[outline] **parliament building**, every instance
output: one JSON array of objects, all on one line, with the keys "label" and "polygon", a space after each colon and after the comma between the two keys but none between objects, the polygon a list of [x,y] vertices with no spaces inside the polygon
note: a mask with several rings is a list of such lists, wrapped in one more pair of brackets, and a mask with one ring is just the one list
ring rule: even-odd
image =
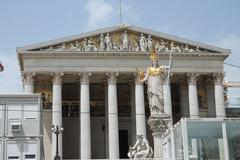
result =
[{"label": "parliament building", "polygon": [[56,137],[52,130],[52,125],[64,128],[58,139],[59,155],[65,159],[110,159],[127,158],[129,146],[133,146],[136,140],[136,135],[142,135],[148,140],[150,145],[156,150],[151,129],[147,122],[150,115],[147,91],[147,85],[140,80],[137,72],[144,72],[151,64],[149,58],[150,52],[157,51],[159,65],[170,66],[170,74],[163,79],[164,107],[164,112],[171,116],[170,128],[178,123],[182,117],[197,119],[206,118],[225,118],[225,100],[223,82],[224,75],[223,64],[225,60],[230,54],[230,50],[166,34],[135,26],[125,24],[101,29],[31,45],[17,48],[18,57],[25,93],[40,93],[42,98],[43,156],[46,160],[51,160],[56,152]]}]

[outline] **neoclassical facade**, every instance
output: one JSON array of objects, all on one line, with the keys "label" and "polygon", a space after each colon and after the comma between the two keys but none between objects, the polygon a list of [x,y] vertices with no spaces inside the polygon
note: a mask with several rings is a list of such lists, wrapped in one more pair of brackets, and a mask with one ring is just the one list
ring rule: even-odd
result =
[{"label": "neoclassical facade", "polygon": [[171,115],[171,124],[175,123],[182,117],[225,117],[225,108],[223,82],[224,75],[223,70],[223,63],[230,53],[230,50],[224,49],[206,44],[196,42],[134,26],[120,25],[102,29],[94,31],[19,48],[17,50],[25,93],[41,93],[43,104],[43,143],[45,159],[49,159],[56,154],[56,141],[55,134],[51,132],[51,125],[63,126],[64,130],[59,138],[60,155],[67,159],[81,158],[85,159],[92,158],[125,158],[129,146],[134,144],[136,135],[142,135],[150,141],[150,145],[154,146],[151,133],[147,124],[149,113],[146,85],[141,82],[140,77],[136,74],[137,70],[144,71],[150,66],[149,53],[156,49],[159,57],[159,65],[169,66],[170,52],[172,56],[170,82],[164,81],[163,87],[164,91],[164,112]]}]

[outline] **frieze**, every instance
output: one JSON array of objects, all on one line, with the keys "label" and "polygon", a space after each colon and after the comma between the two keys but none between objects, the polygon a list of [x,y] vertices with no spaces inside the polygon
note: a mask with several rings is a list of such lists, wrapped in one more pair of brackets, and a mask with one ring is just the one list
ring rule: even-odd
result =
[{"label": "frieze", "polygon": [[[53,51],[25,51],[24,55],[27,56],[36,56],[34,55],[41,56],[70,56],[68,55],[75,56],[92,56],[96,57],[101,56],[99,57],[108,56],[125,56],[129,57],[144,56],[148,56],[148,52],[130,52],[132,51],[124,52],[126,51],[120,52],[116,51],[106,52],[84,52],[67,51],[69,52],[56,51],[52,52]],[[209,57],[215,58],[213,59],[219,58],[221,59],[226,58],[227,54],[221,53],[220,55],[219,53],[217,54],[208,52],[206,53],[197,54],[195,53],[180,53],[182,54],[177,53],[173,53],[172,56],[175,57],[202,57],[211,58]],[[169,57],[169,53],[158,53],[159,55],[157,56],[162,57]],[[19,56],[22,56],[21,52],[20,54],[19,52]]]}]

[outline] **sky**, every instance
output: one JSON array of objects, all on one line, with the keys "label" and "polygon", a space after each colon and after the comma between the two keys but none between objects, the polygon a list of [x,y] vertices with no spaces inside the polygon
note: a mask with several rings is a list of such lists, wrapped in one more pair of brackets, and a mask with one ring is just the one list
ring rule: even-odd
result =
[{"label": "sky", "polygon": [[[119,7],[119,0],[43,0],[39,1],[35,0],[0,0],[0,59],[5,68],[4,72],[0,73],[0,93],[11,93],[22,92],[22,85],[16,51],[16,47],[20,47],[50,40],[62,37],[73,35],[92,30],[116,25],[120,24]],[[240,0],[145,0],[122,0],[122,16],[123,23],[142,27],[161,32],[197,41],[215,45],[222,48],[231,49],[231,54],[224,62],[240,66],[240,9]],[[224,65],[224,70],[226,74],[225,81],[240,81],[240,69]],[[240,97],[240,91],[235,89],[232,94],[236,96]]]}]

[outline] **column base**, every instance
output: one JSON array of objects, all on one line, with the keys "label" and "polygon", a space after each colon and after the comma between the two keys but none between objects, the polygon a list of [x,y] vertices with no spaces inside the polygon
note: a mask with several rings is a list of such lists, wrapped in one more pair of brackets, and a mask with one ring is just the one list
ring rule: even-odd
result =
[{"label": "column base", "polygon": [[168,127],[168,125],[171,121],[171,116],[170,116],[166,114],[160,114],[162,115],[158,115],[150,116],[148,120],[148,123],[153,133],[152,132],[154,143],[154,158],[163,158],[163,154],[162,150],[163,146],[162,141],[162,136],[165,132]]}]

